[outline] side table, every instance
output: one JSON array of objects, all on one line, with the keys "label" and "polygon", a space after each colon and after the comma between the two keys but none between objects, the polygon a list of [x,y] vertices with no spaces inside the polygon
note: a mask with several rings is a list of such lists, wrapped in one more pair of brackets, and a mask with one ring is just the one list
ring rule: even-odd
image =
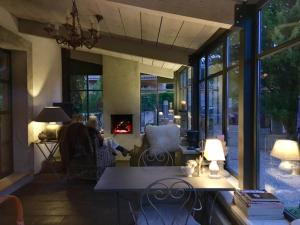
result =
[{"label": "side table", "polygon": [[57,151],[59,148],[59,144],[58,140],[53,140],[49,141],[35,141],[34,143],[42,154],[47,162],[49,162],[50,167],[53,173],[57,176],[58,176],[54,166],[51,162],[52,161],[57,162],[57,161],[54,156]]}]

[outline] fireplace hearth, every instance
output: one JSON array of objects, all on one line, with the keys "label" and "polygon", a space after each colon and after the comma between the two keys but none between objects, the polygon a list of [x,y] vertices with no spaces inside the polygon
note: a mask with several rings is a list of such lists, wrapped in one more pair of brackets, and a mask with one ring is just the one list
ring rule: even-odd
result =
[{"label": "fireplace hearth", "polygon": [[122,114],[118,115],[111,115],[111,133],[114,134],[129,134],[133,133],[132,115],[133,114]]}]

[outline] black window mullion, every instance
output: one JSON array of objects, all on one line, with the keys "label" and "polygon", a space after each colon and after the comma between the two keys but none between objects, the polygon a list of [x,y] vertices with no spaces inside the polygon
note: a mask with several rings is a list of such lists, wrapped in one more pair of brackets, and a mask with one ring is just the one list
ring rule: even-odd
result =
[{"label": "black window mullion", "polygon": [[87,91],[86,95],[87,97],[87,107],[86,105],[87,109],[87,120],[89,117],[90,112],[89,109],[90,111],[89,106],[89,75],[84,75],[86,76],[87,84]]}]

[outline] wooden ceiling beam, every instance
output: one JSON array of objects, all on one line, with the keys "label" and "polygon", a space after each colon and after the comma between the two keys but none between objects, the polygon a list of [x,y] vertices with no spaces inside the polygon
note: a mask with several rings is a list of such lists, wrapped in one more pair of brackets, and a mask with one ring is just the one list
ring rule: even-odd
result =
[{"label": "wooden ceiling beam", "polygon": [[149,13],[176,19],[181,20],[188,21],[214,27],[229,29],[233,25],[234,21],[234,7],[237,1],[231,0],[184,0],[186,1],[178,0],[167,1],[157,0],[146,1],[136,0],[108,0],[106,1],[119,7],[129,7],[137,9],[143,12]]},{"label": "wooden ceiling beam", "polygon": [[[188,59],[189,55],[193,53],[195,50],[159,44],[157,47],[155,43],[144,41],[141,43],[140,39],[132,39],[116,36],[112,37],[104,34],[96,45],[95,48],[96,48],[137,56],[155,59],[179,64],[188,65]],[[30,20],[22,19],[18,18],[18,27],[20,32],[32,35],[44,37],[51,38],[48,34],[44,29],[46,24]]]}]

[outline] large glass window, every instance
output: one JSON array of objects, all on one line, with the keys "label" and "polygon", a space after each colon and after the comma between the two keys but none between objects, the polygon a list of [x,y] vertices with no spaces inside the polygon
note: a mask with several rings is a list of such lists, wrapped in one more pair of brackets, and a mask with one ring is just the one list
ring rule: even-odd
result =
[{"label": "large glass window", "polygon": [[80,114],[84,115],[85,119],[87,119],[89,115],[96,115],[101,126],[102,125],[103,117],[103,83],[101,75],[83,75],[72,75],[70,78],[70,93],[73,110],[72,110],[74,114]]},{"label": "large glass window", "polygon": [[173,80],[159,77],[152,75],[145,74],[141,74],[141,123],[140,128],[141,126],[141,132],[144,132],[145,126],[149,124],[157,125],[162,124],[167,124],[170,120],[173,121],[174,115],[174,109],[173,111],[174,103],[174,84]]},{"label": "large glass window", "polygon": [[191,68],[189,67],[184,67],[186,68],[182,69],[179,75],[179,84],[178,82],[179,88],[179,104],[180,104],[179,108],[181,119],[181,130],[183,135],[186,131],[191,129],[191,117],[192,97],[192,85]]},{"label": "large glass window", "polygon": [[10,64],[10,57],[9,52],[0,49],[0,179],[8,175],[13,172],[13,160],[12,137],[12,133],[11,112],[11,87]]},{"label": "large glass window", "polygon": [[300,199],[294,196],[300,196],[300,180],[298,176],[289,175],[285,176],[283,171],[279,169],[280,159],[269,156],[275,141],[279,139],[291,139],[299,141],[300,129],[300,55],[300,46],[296,47],[290,48],[268,57],[261,60],[260,79],[260,87],[259,91],[260,95],[259,126],[259,131],[258,135],[259,139],[260,169],[260,182],[261,188],[265,188],[269,191],[275,193],[278,197],[284,201],[287,206],[295,206],[299,204]]},{"label": "large glass window", "polygon": [[227,167],[236,174],[238,174],[238,115],[239,93],[239,67],[240,45],[240,31],[235,31],[230,34],[227,38],[227,83],[226,90],[227,120],[226,135],[227,145],[227,149],[228,153],[226,161],[227,163]]},{"label": "large glass window", "polygon": [[[289,139],[299,141],[300,133],[300,43],[294,40],[300,35],[300,0],[287,1],[279,0],[271,0],[261,10],[260,38],[261,42],[259,46],[261,47],[260,52],[272,50],[271,54],[265,54],[259,58],[258,89],[259,93],[258,102],[259,103],[257,116],[258,120],[257,140],[257,144],[259,159],[259,181],[260,187],[278,196],[284,203],[286,207],[290,206],[295,207],[299,205],[300,187],[300,182],[299,175],[292,175],[289,168],[279,167],[285,156],[275,158],[270,154],[276,140],[281,139]],[[300,162],[293,162],[293,167],[298,168]],[[289,46],[284,46],[280,44],[291,41]]]},{"label": "large glass window", "polygon": [[238,80],[239,76],[239,67],[237,67],[233,69],[228,71],[227,84],[227,149],[228,153],[227,158],[227,166],[237,174],[238,172],[238,115],[239,93],[239,84]]},{"label": "large glass window", "polygon": [[240,56],[240,31],[236,30],[231,32],[221,40],[220,40],[218,45],[207,52],[206,51],[207,57],[203,56],[199,58],[199,123],[200,137],[201,139],[210,138],[215,138],[221,135],[224,135],[227,147],[226,166],[234,175],[238,175],[238,117],[239,95],[239,78],[240,70],[239,66]]},{"label": "large glass window", "polygon": [[208,58],[208,75],[216,74],[217,73],[223,70],[224,65],[223,64],[223,45],[220,45],[217,47],[209,53]]},{"label": "large glass window", "polygon": [[200,66],[199,71],[199,114],[199,126],[200,136],[200,140],[204,140],[205,138],[205,134],[206,130],[205,128],[206,110],[206,80],[205,82],[206,76],[206,56],[205,58],[204,56],[200,58],[199,65]]},{"label": "large glass window", "polygon": [[208,86],[207,90],[208,94],[208,107],[207,114],[208,112],[207,119],[207,136],[208,138],[215,137],[222,134],[222,103],[223,87],[222,76],[218,76],[211,79],[209,79],[207,84]]}]

